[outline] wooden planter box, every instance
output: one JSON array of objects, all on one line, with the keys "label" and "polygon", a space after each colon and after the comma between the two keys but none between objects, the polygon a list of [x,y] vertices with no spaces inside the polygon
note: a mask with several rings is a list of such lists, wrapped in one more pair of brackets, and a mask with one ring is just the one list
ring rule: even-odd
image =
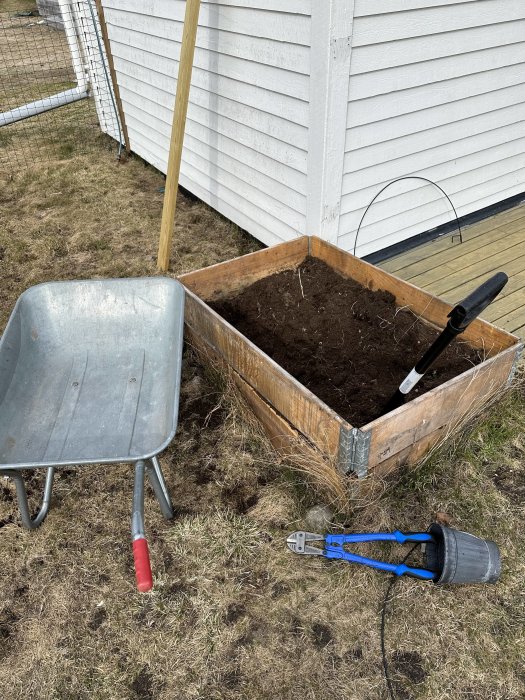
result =
[{"label": "wooden planter box", "polygon": [[406,306],[433,325],[441,328],[452,306],[428,293],[315,237],[305,237],[184,275],[179,278],[187,289],[185,315],[188,341],[204,353],[218,358],[231,368],[236,382],[278,449],[289,454],[302,436],[343,471],[363,477],[372,469],[386,470],[406,462],[416,461],[437,441],[466,421],[484,403],[507,386],[511,380],[522,346],[518,338],[480,319],[474,320],[462,337],[473,347],[483,349],[487,357],[485,361],[388,414],[356,429],[319,399],[208,306],[206,302],[231,294],[266,276],[298,265],[309,255],[321,259],[339,273],[373,290],[386,289],[394,295],[399,306]]}]

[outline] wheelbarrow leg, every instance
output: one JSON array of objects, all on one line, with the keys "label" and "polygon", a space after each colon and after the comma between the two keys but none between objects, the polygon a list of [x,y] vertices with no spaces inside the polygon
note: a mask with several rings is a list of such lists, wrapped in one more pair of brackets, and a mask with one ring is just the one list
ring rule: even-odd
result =
[{"label": "wheelbarrow leg", "polygon": [[49,467],[47,470],[43,497],[40,509],[34,519],[31,518],[25,485],[23,477],[18,471],[12,470],[6,470],[0,471],[0,475],[5,476],[11,479],[15,482],[18,504],[23,525],[28,529],[35,529],[41,524],[47,515],[49,509],[53,484],[55,467]]},{"label": "wheelbarrow leg", "polygon": [[146,467],[149,479],[160,506],[162,513],[166,519],[171,519],[174,517],[174,513],[173,508],[169,494],[160,465],[158,458],[156,456],[151,458],[150,462]]}]

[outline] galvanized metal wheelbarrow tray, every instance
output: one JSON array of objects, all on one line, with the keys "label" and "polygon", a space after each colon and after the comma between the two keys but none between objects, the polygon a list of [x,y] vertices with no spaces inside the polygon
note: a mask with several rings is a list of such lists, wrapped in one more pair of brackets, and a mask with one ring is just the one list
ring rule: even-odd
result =
[{"label": "galvanized metal wheelbarrow tray", "polygon": [[[181,284],[169,278],[149,278],[53,282],[35,286],[22,293],[16,304],[0,342],[0,474],[14,480],[23,524],[32,529],[41,524],[49,509],[55,468],[64,465],[102,464],[132,462],[135,466],[132,531],[138,590],[148,590],[153,586],[143,522],[144,478],[147,473],[163,513],[168,518],[173,517],[173,510],[157,456],[173,440],[177,425],[183,340],[184,292]],[[43,499],[38,515],[31,518],[21,469],[47,468]]]}]

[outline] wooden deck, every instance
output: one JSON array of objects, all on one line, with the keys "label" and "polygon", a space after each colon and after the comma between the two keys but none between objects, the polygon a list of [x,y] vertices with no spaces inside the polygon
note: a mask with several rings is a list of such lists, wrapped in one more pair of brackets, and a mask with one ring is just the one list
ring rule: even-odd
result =
[{"label": "wooden deck", "polygon": [[500,270],[507,273],[509,281],[497,300],[482,314],[483,318],[521,337],[525,337],[525,203],[463,229],[463,244],[459,243],[458,235],[452,240],[451,235],[423,245],[381,263],[380,267],[452,303],[458,302],[490,275]]}]

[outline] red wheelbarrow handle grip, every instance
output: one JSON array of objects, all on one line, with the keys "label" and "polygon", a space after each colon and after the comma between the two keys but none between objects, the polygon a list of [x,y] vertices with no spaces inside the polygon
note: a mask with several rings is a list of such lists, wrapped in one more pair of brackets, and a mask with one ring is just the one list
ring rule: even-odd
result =
[{"label": "red wheelbarrow handle grip", "polygon": [[133,541],[133,551],[135,567],[137,585],[139,592],[147,592],[151,590],[153,586],[153,582],[149,555],[148,544],[146,538],[140,538]]}]

